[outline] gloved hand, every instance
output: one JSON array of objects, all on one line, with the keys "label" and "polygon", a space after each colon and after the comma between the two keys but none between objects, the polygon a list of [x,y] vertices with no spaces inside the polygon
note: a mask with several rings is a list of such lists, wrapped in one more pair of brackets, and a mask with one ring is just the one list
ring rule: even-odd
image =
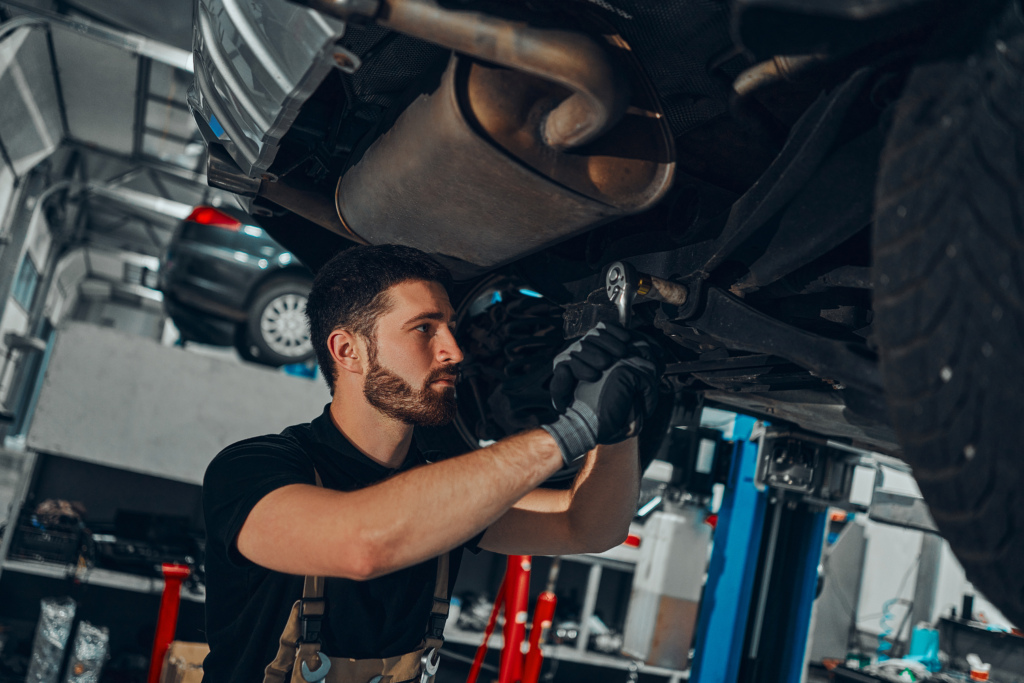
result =
[{"label": "gloved hand", "polygon": [[578,381],[596,382],[603,371],[610,367],[614,362],[630,355],[629,345],[631,338],[630,332],[615,322],[600,322],[594,327],[553,359],[553,377],[550,384],[550,391],[553,405],[557,412],[563,413],[572,401],[575,386]]},{"label": "gloved hand", "polygon": [[[638,355],[654,363],[658,368],[659,377],[664,370],[663,363],[664,350],[646,335],[635,331],[629,331],[616,322],[600,322],[577,341],[553,358],[553,375],[550,385],[552,404],[557,412],[564,413],[572,401],[577,381],[595,382],[601,376],[601,372],[609,367],[616,361],[634,355]],[[653,407],[645,412],[650,415]]]},{"label": "gloved hand", "polygon": [[[632,346],[630,356],[616,360],[593,381],[579,381],[573,393],[572,402],[555,423],[542,426],[558,442],[565,465],[569,466],[599,444],[612,444],[625,440],[629,427],[629,420],[635,406],[639,403],[639,410],[648,415],[654,411],[658,397],[658,386],[662,369],[655,349],[658,347],[644,338]],[[649,353],[653,358],[646,357],[641,353]]]}]

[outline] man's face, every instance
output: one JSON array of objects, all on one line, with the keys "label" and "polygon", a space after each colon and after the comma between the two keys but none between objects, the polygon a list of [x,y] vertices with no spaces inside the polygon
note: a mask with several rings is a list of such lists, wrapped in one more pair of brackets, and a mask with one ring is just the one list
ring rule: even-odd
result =
[{"label": "man's face", "polygon": [[423,426],[443,426],[454,418],[456,410],[455,387],[457,367],[464,357],[454,339],[454,312],[443,287],[438,282],[408,281],[394,286],[389,291],[393,304],[389,312],[378,320],[375,339],[367,340],[367,370],[364,381],[364,395],[369,403],[388,416],[405,423]]}]

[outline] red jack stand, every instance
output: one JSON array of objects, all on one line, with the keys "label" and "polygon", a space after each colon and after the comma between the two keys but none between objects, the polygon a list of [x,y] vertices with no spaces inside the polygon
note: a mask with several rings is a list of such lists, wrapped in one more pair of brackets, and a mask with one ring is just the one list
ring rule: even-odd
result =
[{"label": "red jack stand", "polygon": [[505,609],[506,621],[504,629],[504,645],[501,656],[499,675],[499,683],[515,683],[522,680],[523,666],[524,664],[522,646],[525,639],[532,556],[524,555],[509,556],[505,582]]},{"label": "red jack stand", "polygon": [[498,614],[504,604],[506,620],[503,633],[504,643],[501,655],[499,671],[499,683],[516,683],[522,680],[524,660],[523,662],[522,646],[525,639],[531,560],[531,556],[509,556],[505,577],[498,591],[484,635],[483,641],[478,649],[466,683],[476,683],[487,649],[487,645],[496,623]]},{"label": "red jack stand", "polygon": [[158,683],[162,669],[164,657],[175,635],[179,610],[181,585],[190,576],[190,569],[187,565],[170,564],[164,563],[162,567],[165,583],[159,610],[149,673],[147,683]]}]

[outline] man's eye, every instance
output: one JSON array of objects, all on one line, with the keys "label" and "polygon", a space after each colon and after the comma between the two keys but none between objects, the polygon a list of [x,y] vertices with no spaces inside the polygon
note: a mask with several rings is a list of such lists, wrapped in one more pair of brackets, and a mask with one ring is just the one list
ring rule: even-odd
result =
[{"label": "man's eye", "polygon": [[429,329],[429,324],[422,324],[418,326],[413,329],[424,331],[422,332],[426,333]]}]

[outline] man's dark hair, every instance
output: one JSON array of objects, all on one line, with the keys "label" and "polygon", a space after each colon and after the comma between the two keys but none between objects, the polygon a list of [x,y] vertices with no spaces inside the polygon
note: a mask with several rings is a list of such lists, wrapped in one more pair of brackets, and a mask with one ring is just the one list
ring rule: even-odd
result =
[{"label": "man's dark hair", "polygon": [[414,248],[400,245],[377,245],[352,247],[336,255],[317,272],[306,306],[306,316],[309,323],[311,341],[323,376],[333,394],[336,372],[328,346],[328,337],[336,329],[344,329],[364,337],[371,345],[375,337],[377,319],[389,311],[393,303],[387,293],[392,286],[411,280],[438,282],[451,294],[453,283],[450,273],[424,252]]}]

